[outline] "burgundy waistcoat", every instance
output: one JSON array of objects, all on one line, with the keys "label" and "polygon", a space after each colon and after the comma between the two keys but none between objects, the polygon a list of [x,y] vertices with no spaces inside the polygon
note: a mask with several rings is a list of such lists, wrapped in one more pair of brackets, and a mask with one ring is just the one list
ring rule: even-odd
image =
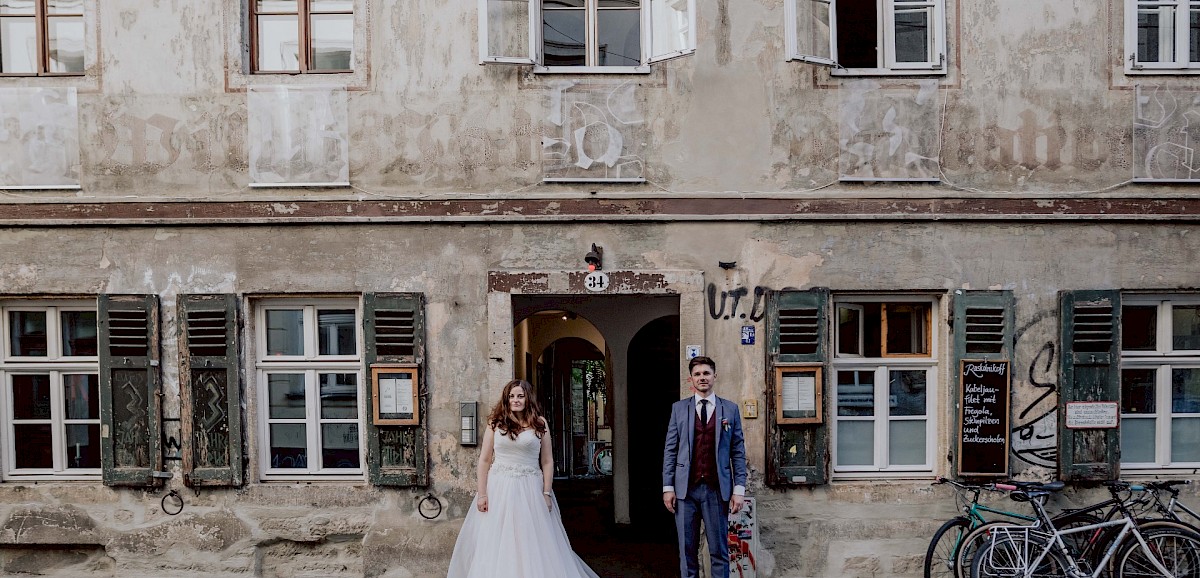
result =
[{"label": "burgundy waistcoat", "polygon": [[709,410],[709,424],[702,424],[698,415],[693,410],[694,434],[691,456],[689,487],[694,487],[702,482],[714,487],[718,485],[716,465],[715,407]]}]

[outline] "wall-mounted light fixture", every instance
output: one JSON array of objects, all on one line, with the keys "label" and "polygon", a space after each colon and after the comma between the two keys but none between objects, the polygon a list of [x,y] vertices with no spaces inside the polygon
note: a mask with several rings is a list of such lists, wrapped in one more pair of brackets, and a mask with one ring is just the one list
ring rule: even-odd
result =
[{"label": "wall-mounted light fixture", "polygon": [[591,251],[586,254],[584,258],[588,271],[596,271],[602,269],[603,251],[602,247],[598,246],[594,242],[591,246]]}]

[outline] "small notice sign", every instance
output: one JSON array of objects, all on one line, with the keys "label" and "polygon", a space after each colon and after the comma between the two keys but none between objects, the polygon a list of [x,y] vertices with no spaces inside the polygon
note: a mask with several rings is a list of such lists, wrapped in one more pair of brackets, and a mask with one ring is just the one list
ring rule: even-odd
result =
[{"label": "small notice sign", "polygon": [[1115,401],[1099,401],[1095,402],[1066,402],[1066,427],[1072,429],[1109,429],[1118,427],[1119,421],[1119,404]]}]

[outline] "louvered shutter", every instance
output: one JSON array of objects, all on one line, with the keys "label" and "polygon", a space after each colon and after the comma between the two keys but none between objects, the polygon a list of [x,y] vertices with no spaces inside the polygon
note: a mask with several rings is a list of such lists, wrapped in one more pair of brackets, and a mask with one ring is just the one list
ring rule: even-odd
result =
[{"label": "louvered shutter", "polygon": [[156,295],[100,295],[98,301],[98,324],[101,407],[101,427],[103,483],[110,486],[153,487],[170,474],[162,473],[161,434],[161,400],[159,377],[159,305]]},{"label": "louvered shutter", "polygon": [[237,306],[236,296],[231,294],[179,295],[179,347],[181,354],[180,380],[183,451],[184,483],[191,487],[214,486],[240,486],[243,482],[243,461]]},{"label": "louvered shutter", "polygon": [[1070,429],[1066,427],[1065,412],[1067,403],[1079,401],[1099,401],[1120,402],[1119,356],[1120,293],[1112,290],[1087,290],[1060,292],[1061,355],[1060,360],[1059,410],[1059,475],[1064,481],[1099,481],[1116,479],[1119,475],[1119,432],[1118,428],[1098,429]]},{"label": "louvered shutter", "polygon": [[[827,316],[829,292],[825,287],[806,291],[784,290],[770,293],[767,307],[769,334],[767,353],[768,378],[772,393],[779,384],[774,383],[774,367],[778,365],[803,363],[824,365],[828,344]],[[814,485],[827,483],[828,440],[827,419],[820,424],[783,425],[775,422],[774,394],[766,395],[768,409],[767,414],[771,427],[768,439],[768,479],[776,485]],[[825,414],[825,407],[817,409]]]},{"label": "louvered shutter", "polygon": [[[953,298],[953,311],[954,359],[951,382],[954,393],[954,403],[955,435],[962,436],[962,407],[963,395],[960,370],[964,359],[1009,362],[1011,371],[1015,319],[1013,303],[1014,299],[1011,291],[973,291],[957,290]],[[1005,448],[989,458],[994,458],[995,464],[987,463],[989,474],[979,473],[985,468],[967,467],[971,476],[992,475],[1003,477],[1007,475],[1007,443]],[[963,461],[958,452],[959,444],[956,439],[951,448],[956,472],[963,472]],[[985,462],[982,456],[974,456]]]},{"label": "louvered shutter", "polygon": [[[424,339],[423,294],[416,293],[376,293],[364,295],[364,336],[366,344],[365,362],[368,368],[377,363],[413,363],[421,367],[418,386],[420,426],[384,426],[373,423],[373,413],[369,408],[367,417],[368,462],[370,482],[377,485],[409,487],[429,485],[426,428],[428,421],[426,408],[427,404]],[[368,408],[374,407],[372,388],[368,388]]]}]

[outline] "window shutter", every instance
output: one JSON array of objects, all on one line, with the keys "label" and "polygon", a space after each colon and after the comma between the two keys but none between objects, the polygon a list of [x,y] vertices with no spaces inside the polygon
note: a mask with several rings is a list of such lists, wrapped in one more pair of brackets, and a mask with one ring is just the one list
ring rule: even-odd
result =
[{"label": "window shutter", "polygon": [[[788,290],[772,292],[767,307],[769,333],[768,346],[768,379],[771,389],[767,397],[767,414],[771,426],[768,438],[768,480],[777,485],[819,485],[827,482],[828,431],[824,421],[820,424],[785,425],[777,424],[774,403],[774,366],[789,363],[824,364],[829,342],[827,316],[829,293],[827,288],[816,288],[806,291]],[[818,410],[826,413],[824,406]]]},{"label": "window shutter", "polygon": [[[954,362],[949,373],[954,399],[955,435],[961,435],[962,403],[962,387],[960,381],[961,361],[965,359],[1012,362],[1013,355],[1015,318],[1014,311],[1014,299],[1012,291],[971,291],[957,290],[953,298],[953,308]],[[957,441],[950,444],[956,473],[962,471]],[[1003,464],[1007,470],[1007,454]]]},{"label": "window shutter", "polygon": [[184,483],[191,487],[214,486],[239,486],[243,484],[243,459],[237,304],[236,296],[231,294],[179,295],[179,318],[180,382],[182,425]]},{"label": "window shutter", "polygon": [[[425,352],[424,339],[423,293],[369,293],[364,296],[364,314],[367,374],[370,375],[370,365],[378,363],[414,363],[424,369]],[[421,426],[378,426],[374,424],[372,388],[367,386],[367,429],[369,474],[371,483],[378,485],[408,487],[429,485],[426,433],[427,415],[426,371],[420,371],[418,384]]]},{"label": "window shutter", "polygon": [[1065,481],[1099,481],[1116,479],[1119,475],[1119,432],[1118,428],[1100,429],[1069,429],[1065,427],[1065,404],[1076,401],[1120,401],[1119,350],[1120,293],[1112,290],[1092,290],[1088,291],[1064,291],[1060,293],[1061,354],[1060,360],[1059,411],[1059,475]]},{"label": "window shutter", "polygon": [[831,66],[837,66],[836,41],[836,0],[786,0],[785,5],[786,30],[785,37],[787,59]]},{"label": "window shutter", "polygon": [[540,27],[540,0],[479,0],[479,47],[481,64],[534,64]]},{"label": "window shutter", "polygon": [[170,474],[162,473],[162,455],[160,449],[161,396],[159,382],[159,305],[156,295],[100,295],[98,301],[98,333],[100,351],[101,427],[103,483],[110,486],[153,487]]},{"label": "window shutter", "polygon": [[696,48],[696,0],[649,0],[649,10],[645,12],[643,22],[646,32],[643,36],[644,42],[651,48],[647,62],[657,62],[693,54]]}]

